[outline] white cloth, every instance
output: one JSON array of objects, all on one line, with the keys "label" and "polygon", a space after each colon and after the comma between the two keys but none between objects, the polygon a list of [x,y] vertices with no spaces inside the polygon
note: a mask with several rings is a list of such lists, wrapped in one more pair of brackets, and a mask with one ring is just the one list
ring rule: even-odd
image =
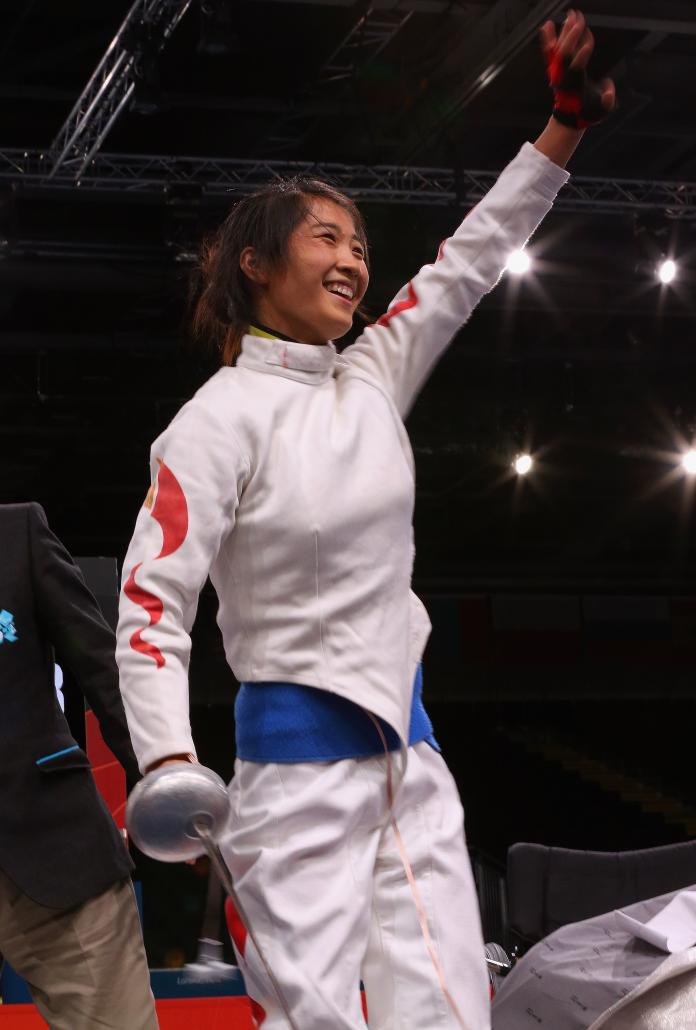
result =
[{"label": "white cloth", "polygon": [[192,625],[200,591],[209,573],[220,602],[218,617],[228,661],[238,680],[293,682],[332,691],[376,713],[407,740],[414,674],[430,629],[423,605],[409,591],[413,560],[412,517],[415,493],[413,456],[402,420],[435,362],[481,298],[498,280],[510,251],[524,244],[569,176],[528,143],[442,249],[436,263],[425,266],[397,296],[387,313],[338,358],[332,344],[317,346],[246,336],[237,366],[223,368],[204,385],[152,446],[153,505],[141,509],[125,562],[117,645],[122,690],[134,747],[142,768],[169,754],[194,752],[189,720],[187,676]]},{"label": "white cloth", "polygon": [[678,894],[653,918],[642,921],[620,910],[616,914],[616,922],[619,927],[632,935],[649,943],[661,950],[670,953],[681,951],[696,945],[696,890],[691,889],[682,891]]},{"label": "white cloth", "polygon": [[589,1026],[588,1030],[660,1030],[692,1030],[696,1023],[696,948],[690,948],[663,959],[658,966],[633,992],[617,1002]]},{"label": "white cloth", "polygon": [[[696,996],[696,947],[668,956],[633,935],[620,924],[618,912],[614,911],[563,926],[530,949],[504,980],[493,1001],[492,1018],[494,1030],[524,1030],[542,1025],[557,1030],[627,1030],[690,1030],[696,1023],[683,1018]],[[641,925],[657,918],[682,891],[627,905],[627,915]]]},{"label": "white cloth", "polygon": [[[370,1030],[459,1030],[442,993],[421,932],[416,909],[387,816],[385,757],[322,763],[262,764],[238,761],[230,790],[233,819],[221,845],[243,907],[272,971],[279,980],[294,1019],[303,1030],[357,1030],[364,1027],[358,983],[364,981]],[[424,742],[410,748],[406,773],[396,798],[395,811],[447,984],[469,1030],[489,1030],[490,1004],[477,902],[464,838],[462,809],[453,779],[440,755]],[[287,1024],[274,998],[252,940],[247,937],[243,954],[236,950],[248,992],[267,1011],[262,1030],[287,1030]]]}]

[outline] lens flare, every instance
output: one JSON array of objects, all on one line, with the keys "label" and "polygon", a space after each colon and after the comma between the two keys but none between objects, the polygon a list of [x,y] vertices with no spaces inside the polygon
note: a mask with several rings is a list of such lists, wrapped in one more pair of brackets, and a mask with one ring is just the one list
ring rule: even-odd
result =
[{"label": "lens flare", "polygon": [[696,450],[691,449],[683,454],[681,463],[682,467],[686,474],[692,476],[696,475]]},{"label": "lens flare", "polygon": [[513,463],[513,467],[516,473],[521,476],[527,475],[533,467],[533,459],[529,454],[523,453],[516,457]]},{"label": "lens flare", "polygon": [[665,259],[658,267],[658,276],[661,282],[666,285],[674,281],[677,273],[677,264],[671,259]]},{"label": "lens flare", "polygon": [[524,250],[519,249],[510,253],[505,267],[507,271],[515,275],[522,275],[529,271],[531,267],[531,259],[528,253]]}]

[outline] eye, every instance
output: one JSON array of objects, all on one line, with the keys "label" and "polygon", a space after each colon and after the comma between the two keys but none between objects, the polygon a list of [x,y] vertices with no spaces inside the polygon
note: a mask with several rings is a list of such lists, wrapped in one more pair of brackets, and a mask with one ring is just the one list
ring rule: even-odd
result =
[{"label": "eye", "polygon": [[320,234],[320,238],[330,239],[332,242],[336,242],[335,234],[329,231],[327,231]]},{"label": "eye", "polygon": [[365,256],[363,249],[360,247],[356,247],[352,249],[354,254],[356,256],[361,260],[364,260]]}]

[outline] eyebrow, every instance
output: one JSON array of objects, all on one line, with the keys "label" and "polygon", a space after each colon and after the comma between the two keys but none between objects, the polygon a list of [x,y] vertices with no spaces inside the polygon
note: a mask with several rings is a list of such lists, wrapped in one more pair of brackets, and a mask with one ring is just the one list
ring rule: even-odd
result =
[{"label": "eyebrow", "polygon": [[[337,223],[327,222],[320,219],[315,214],[311,213],[311,215],[315,220],[316,223],[319,227],[332,229],[338,233],[342,233],[342,229]],[[359,236],[354,232],[351,238],[356,241],[362,246],[364,246]]]}]

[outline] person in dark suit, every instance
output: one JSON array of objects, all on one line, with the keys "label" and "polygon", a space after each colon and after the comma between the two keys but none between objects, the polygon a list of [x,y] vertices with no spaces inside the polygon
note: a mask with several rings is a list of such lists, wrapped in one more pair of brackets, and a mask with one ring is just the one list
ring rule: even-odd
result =
[{"label": "person in dark suit", "polygon": [[52,1030],[154,1030],[158,1027],[130,873],[133,865],[123,840],[95,785],[87,755],[74,740],[60,706],[54,684],[54,650],[71,673],[97,717],[104,738],[124,768],[130,786],[139,778],[119,690],[114,637],[75,563],[49,527],[43,509],[36,503],[0,506],[0,918],[0,951],[26,980],[36,1006]]}]

